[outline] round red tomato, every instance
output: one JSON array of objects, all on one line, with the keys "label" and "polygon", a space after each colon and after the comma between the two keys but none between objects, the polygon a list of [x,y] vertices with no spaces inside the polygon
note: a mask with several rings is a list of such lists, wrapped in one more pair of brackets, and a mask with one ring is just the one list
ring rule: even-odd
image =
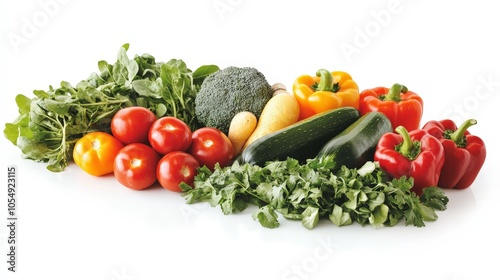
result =
[{"label": "round red tomato", "polygon": [[123,143],[125,144],[138,143],[148,143],[148,135],[150,127],[156,120],[156,115],[151,111],[146,108],[137,106],[120,109],[113,117],[111,123],[111,129],[113,136]]},{"label": "round red tomato", "polygon": [[185,152],[180,151],[176,151],[167,154],[161,159],[157,167],[157,177],[159,182],[161,186],[168,190],[177,192],[181,192],[179,185],[182,181],[183,182],[193,187],[194,177],[196,176],[197,172],[196,168],[198,168],[199,164],[197,160],[191,155]]},{"label": "round red tomato", "polygon": [[206,166],[213,171],[216,163],[218,163],[222,167],[227,166],[233,158],[234,154],[234,149],[228,137],[221,131],[215,128],[207,127],[203,127],[193,132],[192,137],[192,143],[188,151],[192,155],[197,159],[200,164]]},{"label": "round red tomato", "polygon": [[160,155],[152,148],[146,144],[138,143],[133,143],[126,146],[119,151],[115,158],[114,165],[114,175],[121,184],[131,189],[138,190],[144,189],[152,185],[157,181],[156,170],[158,163],[160,159]]},{"label": "round red tomato", "polygon": [[175,151],[186,151],[191,144],[192,138],[192,134],[188,125],[183,121],[174,117],[167,116],[160,118],[154,122],[149,131],[149,135],[148,136],[150,145],[159,153],[163,155]]}]

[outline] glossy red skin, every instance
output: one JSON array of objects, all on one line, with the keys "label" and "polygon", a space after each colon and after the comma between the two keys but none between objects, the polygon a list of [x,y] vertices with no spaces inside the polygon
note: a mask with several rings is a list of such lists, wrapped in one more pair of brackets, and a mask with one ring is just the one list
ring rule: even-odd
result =
[{"label": "glossy red skin", "polygon": [[125,145],[133,143],[141,143],[148,144],[148,135],[150,127],[156,120],[156,115],[146,108],[137,106],[120,109],[113,117],[111,123],[111,129],[113,136]]},{"label": "glossy red skin", "polygon": [[360,94],[360,105],[359,107],[360,115],[364,115],[369,112],[376,111],[383,113],[388,117],[391,122],[393,129],[395,129],[400,125],[404,126],[409,131],[411,131],[419,128],[423,112],[423,101],[421,97],[415,93],[411,91],[401,94],[401,102],[389,101],[382,101],[379,97],[383,95],[387,95],[390,89],[386,87],[375,87],[377,88],[363,90]]},{"label": "glossy red skin", "polygon": [[234,149],[228,137],[221,131],[215,128],[207,127],[203,127],[193,132],[192,137],[192,142],[188,152],[197,159],[201,166],[206,165],[212,172],[217,162],[222,167],[227,166],[232,160],[234,156]]},{"label": "glossy red skin", "polygon": [[465,147],[458,147],[454,141],[450,139],[446,139],[444,136],[446,130],[457,131],[457,126],[452,120],[447,119],[439,121],[430,120],[421,128],[427,131],[436,138],[440,140],[445,152],[445,162],[441,172],[440,178],[438,183],[439,187],[450,189],[450,188],[463,189],[470,187],[475,180],[484,163],[486,156],[486,148],[482,139],[476,136],[471,135],[469,131],[465,131],[464,135],[467,143]]},{"label": "glossy red skin", "polygon": [[185,152],[180,151],[176,151],[167,154],[160,159],[157,168],[156,175],[161,186],[166,189],[171,191],[178,192],[182,191],[179,185],[182,181],[192,187],[197,171],[196,169],[200,166],[197,160],[191,155]]},{"label": "glossy red skin", "polygon": [[414,184],[411,190],[418,195],[422,194],[424,188],[432,186],[438,186],[439,176],[444,163],[444,150],[439,140],[434,137],[422,129],[419,129],[408,132],[412,141],[419,141],[421,144],[421,151],[414,160],[410,160],[395,149],[396,146],[403,142],[403,137],[396,133],[387,133],[382,136],[376,148],[374,156],[374,160],[379,162],[381,168],[390,176],[394,178],[399,178],[403,176],[413,177]]},{"label": "glossy red skin", "polygon": [[486,147],[483,141],[480,137],[472,135],[466,136],[467,145],[465,149],[470,153],[472,158],[469,164],[468,168],[468,172],[462,177],[460,179],[455,186],[455,189],[465,189],[471,186],[475,180],[485,161],[486,157]]},{"label": "glossy red skin", "polygon": [[188,125],[183,121],[177,118],[167,116],[156,120],[150,128],[148,136],[150,145],[160,154],[165,155],[174,151],[186,151],[190,147],[192,139],[192,132]]},{"label": "glossy red skin", "polygon": [[114,165],[114,175],[121,184],[133,190],[140,190],[145,189],[153,185],[157,181],[156,170],[158,163],[160,159],[160,155],[151,147],[145,144],[139,143],[133,143],[126,146],[120,150],[115,158]]}]

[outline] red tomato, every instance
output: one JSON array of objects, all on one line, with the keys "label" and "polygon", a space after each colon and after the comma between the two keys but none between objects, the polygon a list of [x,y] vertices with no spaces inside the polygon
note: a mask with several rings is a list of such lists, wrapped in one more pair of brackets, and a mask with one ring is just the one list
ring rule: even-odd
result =
[{"label": "red tomato", "polygon": [[183,121],[177,118],[167,116],[159,119],[154,122],[149,131],[149,135],[148,136],[150,145],[159,153],[163,155],[175,151],[186,151],[191,144],[192,138],[192,134],[188,125]]},{"label": "red tomato", "polygon": [[221,131],[215,128],[207,127],[203,127],[193,132],[192,137],[192,144],[188,151],[192,155],[197,159],[201,166],[205,165],[213,172],[216,162],[222,167],[227,166],[233,158],[234,154],[234,149],[228,137]]},{"label": "red tomato", "polygon": [[176,151],[166,154],[160,161],[157,167],[157,177],[159,182],[164,188],[168,190],[177,192],[181,192],[179,185],[182,181],[183,182],[193,187],[194,177],[196,176],[197,172],[196,168],[200,166],[197,160],[191,155],[185,152],[180,151]]},{"label": "red tomato", "polygon": [[143,107],[135,106],[121,109],[113,116],[111,123],[111,129],[113,136],[123,143],[125,144],[136,143],[148,143],[148,133],[151,126],[156,121],[156,116],[153,112]]},{"label": "red tomato", "polygon": [[121,184],[131,189],[138,190],[144,189],[152,185],[157,181],[156,170],[158,163],[160,159],[160,155],[152,148],[146,144],[138,143],[133,143],[126,146],[120,150],[115,158],[114,165],[114,175]]}]

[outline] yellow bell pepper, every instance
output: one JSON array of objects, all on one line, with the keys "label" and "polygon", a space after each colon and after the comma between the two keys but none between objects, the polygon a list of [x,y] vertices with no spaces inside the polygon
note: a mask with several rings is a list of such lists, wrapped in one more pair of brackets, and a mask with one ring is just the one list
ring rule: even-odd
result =
[{"label": "yellow bell pepper", "polygon": [[342,107],[353,107],[359,110],[359,90],[358,86],[352,79],[348,73],[340,71],[335,71],[331,72],[325,69],[321,69],[316,72],[316,76],[306,75],[299,76],[294,82],[293,87],[293,92],[300,106],[300,114],[299,119],[304,119],[321,112]]}]

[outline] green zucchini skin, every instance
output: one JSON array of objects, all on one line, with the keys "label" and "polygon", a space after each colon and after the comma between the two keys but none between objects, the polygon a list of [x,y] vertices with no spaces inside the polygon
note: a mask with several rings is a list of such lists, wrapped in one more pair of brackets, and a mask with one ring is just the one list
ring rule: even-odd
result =
[{"label": "green zucchini skin", "polygon": [[323,145],[335,136],[340,133],[359,118],[359,111],[352,107],[342,107],[317,114],[280,130],[269,134],[262,137],[253,142],[243,150],[241,156],[238,160],[243,163],[247,163],[259,165],[264,165],[267,161],[276,160],[284,160],[288,157],[297,159],[301,162],[305,162],[309,158],[314,158],[317,154]]},{"label": "green zucchini skin", "polygon": [[361,117],[342,132],[326,143],[319,152],[317,156],[319,158],[332,155],[334,157],[335,167],[339,168],[343,165],[349,168],[359,168],[368,161],[372,161],[376,147],[382,135],[393,131],[390,121],[385,115],[379,112],[369,112]]}]

